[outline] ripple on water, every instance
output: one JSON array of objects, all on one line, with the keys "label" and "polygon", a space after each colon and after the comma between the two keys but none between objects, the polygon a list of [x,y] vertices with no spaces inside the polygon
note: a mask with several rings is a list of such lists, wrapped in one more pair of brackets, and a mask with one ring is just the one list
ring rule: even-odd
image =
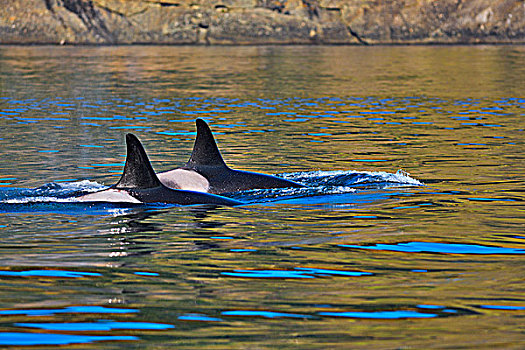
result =
[{"label": "ripple on water", "polygon": [[314,318],[310,315],[301,314],[289,313],[269,311],[259,310],[233,310],[231,311],[226,311],[222,312],[222,315],[227,316],[232,316],[253,317],[276,318]]},{"label": "ripple on water", "polygon": [[23,277],[45,277],[68,278],[81,278],[86,277],[103,276],[99,273],[85,272],[76,271],[56,270],[27,270],[25,271],[0,271],[0,276]]},{"label": "ripple on water", "polygon": [[369,276],[374,274],[370,272],[341,270],[324,269],[310,268],[295,268],[292,270],[235,270],[232,272],[221,272],[222,275],[235,277],[250,278],[262,278],[285,279],[308,279],[320,277],[326,277],[339,276],[350,277]]},{"label": "ripple on water", "polygon": [[188,321],[213,322],[219,322],[223,321],[223,320],[219,318],[213,317],[198,313],[190,313],[188,314],[182,315],[178,317],[179,320]]},{"label": "ripple on water", "polygon": [[350,311],[320,311],[312,314],[302,313],[294,313],[265,310],[228,310],[221,313],[224,316],[275,318],[289,318],[312,319],[318,319],[324,317],[335,317],[361,319],[382,319],[386,320],[416,318],[428,318],[447,317],[471,314],[476,313],[465,309],[458,309],[447,307],[440,305],[423,304],[413,307],[408,307],[404,309],[393,310],[385,306],[385,310],[378,310],[378,305],[372,310],[362,309],[358,308]]},{"label": "ripple on water", "polygon": [[161,330],[173,328],[175,326],[168,324],[141,322],[118,322],[110,320],[99,320],[96,322],[62,323],[15,323],[15,326],[22,327],[43,329],[44,330],[67,331],[109,331],[117,329],[126,330]]},{"label": "ripple on water", "polygon": [[512,311],[516,311],[525,310],[525,306],[509,305],[479,305],[480,308],[486,309],[497,310]]},{"label": "ripple on water", "polygon": [[[73,76],[73,88],[36,94],[29,79],[13,74],[13,81],[29,84],[7,84],[0,110],[4,159],[0,186],[56,182],[38,190],[0,190],[1,233],[7,238],[1,249],[6,259],[15,251],[25,253],[22,263],[3,268],[4,300],[15,300],[23,292],[20,309],[0,310],[5,329],[12,318],[13,333],[1,333],[0,345],[57,345],[103,341],[135,340],[141,330],[165,332],[143,338],[137,347],[152,347],[175,333],[193,348],[213,347],[225,340],[234,348],[267,346],[256,342],[249,330],[271,335],[271,344],[290,344],[289,327],[302,347],[395,347],[401,338],[410,346],[428,347],[445,338],[444,347],[467,343],[475,332],[477,341],[496,347],[492,339],[503,339],[512,347],[519,334],[523,302],[516,294],[516,254],[523,254],[521,227],[517,209],[523,182],[520,164],[523,127],[523,99],[473,100],[447,89],[448,100],[411,95],[403,86],[394,93],[409,97],[395,98],[367,97],[371,89],[338,89],[336,73],[326,75],[331,82],[325,90],[301,90],[306,94],[356,94],[363,97],[319,98],[275,98],[296,93],[293,76],[282,85],[260,82],[260,75],[248,71],[250,96],[235,85],[246,66],[228,77],[228,84],[216,81],[223,75],[192,74],[195,60],[178,60],[195,79],[174,79],[170,73],[160,85],[158,70],[143,70],[122,84],[112,84],[129,76],[129,65],[112,64],[113,69],[125,68],[126,74],[104,73],[102,67],[89,77],[107,77],[110,84],[85,79],[86,85],[74,86],[83,74]],[[241,193],[253,203],[271,202],[272,207],[244,212],[203,211],[194,215],[171,208],[143,217],[144,208],[130,209],[102,205],[94,207],[31,202],[62,200],[80,192],[98,190],[99,183],[76,188],[64,178],[93,178],[109,184],[110,174],[121,172],[124,132],[139,132],[156,165],[172,166],[176,158],[184,162],[190,154],[196,116],[209,120],[228,163],[270,172],[275,164],[289,173],[281,176],[306,184],[307,189]],[[480,254],[490,255],[491,265],[464,275],[461,284],[444,272],[459,269],[457,262],[479,261]],[[101,276],[82,271],[61,270],[77,261],[61,252],[73,250],[85,266],[109,266]],[[475,95],[486,94],[487,86],[504,95],[517,90],[506,83],[497,86],[484,80],[474,85],[480,87]],[[316,81],[319,64],[301,69],[300,82]],[[466,287],[478,317],[456,317],[475,313],[455,306],[462,305]],[[148,310],[104,306],[110,297]],[[237,98],[173,98],[198,94],[231,95],[234,90]],[[362,80],[368,84],[392,84],[394,77]],[[41,270],[26,262],[34,258],[55,270]],[[50,70],[46,60],[33,60],[26,68],[41,64],[44,72]],[[264,65],[258,47],[256,68],[283,66],[278,64]],[[394,274],[375,272],[379,260]],[[416,238],[400,243],[399,229]],[[493,328],[493,319],[482,314],[497,314],[502,325]],[[425,266],[412,266],[410,258],[425,258]],[[158,67],[141,56],[138,66]],[[301,169],[348,170],[293,173]],[[48,308],[36,310],[32,300],[40,300]],[[490,287],[492,305],[481,301]],[[132,266],[132,271],[117,271],[112,266]],[[437,328],[432,319],[450,317]],[[494,247],[450,242],[493,243]],[[443,261],[438,254],[479,254],[450,256]],[[280,249],[284,235],[291,249]],[[99,296],[101,306],[86,305]],[[400,168],[410,170],[415,176],[394,171]],[[445,91],[426,90],[437,97]],[[419,188],[432,183],[432,192]],[[4,203],[4,199],[22,200],[18,203]],[[334,245],[353,239],[353,245]],[[434,203],[428,210],[416,208]],[[108,213],[125,216],[107,218]]]},{"label": "ripple on water", "polygon": [[[89,343],[101,341],[132,341],[140,339],[134,336],[94,335],[43,333],[5,332],[0,332],[0,345],[17,345],[21,346],[38,345],[65,345],[72,344]],[[14,326],[24,328],[33,328],[50,331],[83,332],[98,332],[118,330],[163,330],[175,327],[170,324],[146,322],[122,322],[110,320],[100,319],[94,322],[73,322],[69,323],[43,322],[19,322],[14,324]],[[7,316],[12,316],[23,315],[31,317],[53,316],[57,314],[121,314],[138,313],[138,309],[113,308],[101,306],[73,306],[69,307],[52,309],[22,309],[0,310],[0,315]]]},{"label": "ripple on water", "polygon": [[409,243],[386,244],[377,244],[372,246],[350,245],[345,244],[339,245],[341,247],[357,249],[382,250],[385,251],[405,252],[416,253],[432,253],[455,254],[485,254],[489,255],[496,254],[525,254],[525,250],[521,249],[492,246],[489,246],[470,244],[433,243],[435,242],[407,242]]},{"label": "ripple on water", "polygon": [[101,341],[129,341],[138,340],[139,338],[132,336],[104,336],[82,335],[58,334],[10,332],[0,333],[0,345],[17,346],[28,346],[51,345],[64,345],[84,343],[91,343]]},{"label": "ripple on water", "polygon": [[4,316],[13,315],[40,316],[51,316],[56,314],[73,313],[71,314],[79,313],[86,314],[84,313],[95,314],[101,313],[104,314],[117,314],[136,313],[140,311],[137,309],[115,308],[110,308],[102,306],[72,306],[68,307],[55,309],[12,309],[0,310],[0,315],[6,315]]},{"label": "ripple on water", "polygon": [[318,313],[322,316],[342,317],[351,318],[357,318],[380,319],[393,319],[416,318],[433,318],[438,316],[437,314],[429,313],[425,313],[414,311],[396,310],[398,311],[386,311],[364,312],[348,311],[350,312],[324,312]]}]

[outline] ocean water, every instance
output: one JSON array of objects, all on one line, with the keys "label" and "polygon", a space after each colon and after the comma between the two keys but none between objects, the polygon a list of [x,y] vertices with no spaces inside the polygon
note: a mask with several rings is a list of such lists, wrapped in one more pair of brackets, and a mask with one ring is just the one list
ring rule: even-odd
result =
[{"label": "ocean water", "polygon": [[[525,46],[323,47],[281,46],[247,47],[181,47],[145,46],[105,47],[2,46],[0,56],[0,347],[53,348],[64,345],[88,349],[176,348],[181,349],[255,349],[490,348],[520,349],[524,347],[525,285],[525,157]],[[125,158],[124,134],[131,132],[140,137],[157,172],[183,165],[189,158],[195,136],[195,118],[204,118],[210,125],[226,162],[233,168],[272,174],[305,184],[306,188],[255,190],[226,194],[247,204],[238,207],[86,203],[74,201],[78,195],[103,189],[119,181]]]}]

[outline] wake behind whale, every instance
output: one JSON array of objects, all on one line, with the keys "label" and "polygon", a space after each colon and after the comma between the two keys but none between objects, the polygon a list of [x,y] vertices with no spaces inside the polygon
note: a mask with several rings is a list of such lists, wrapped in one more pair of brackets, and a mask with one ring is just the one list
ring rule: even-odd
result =
[{"label": "wake behind whale", "polygon": [[[387,189],[420,186],[425,185],[401,170],[394,173],[385,172],[350,171],[316,171],[276,174],[277,177],[300,183],[305,187],[295,188],[254,189],[225,194],[229,197],[251,204],[268,204],[285,200],[301,200],[300,204],[317,203],[322,197],[324,201],[353,204],[354,197],[348,197],[343,195],[367,192],[372,193]],[[77,197],[108,189],[105,185],[92,181],[84,180],[72,182],[49,183],[34,189],[16,188],[0,189],[0,212],[18,211],[17,208],[31,211],[31,205],[35,209],[41,209],[53,203],[65,206],[78,204]],[[95,206],[113,208],[135,206],[129,203],[113,204],[104,203],[92,204],[91,207]]]}]

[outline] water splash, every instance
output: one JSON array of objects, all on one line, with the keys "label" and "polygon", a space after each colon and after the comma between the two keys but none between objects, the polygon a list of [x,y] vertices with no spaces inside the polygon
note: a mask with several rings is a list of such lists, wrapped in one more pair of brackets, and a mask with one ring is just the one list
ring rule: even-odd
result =
[{"label": "water splash", "polygon": [[279,175],[286,179],[302,183],[310,187],[318,187],[322,186],[335,187],[354,187],[357,185],[367,185],[378,188],[382,188],[400,186],[422,186],[425,184],[414,178],[410,177],[410,174],[402,170],[399,170],[395,173],[359,171],[322,171],[304,172],[288,173]]},{"label": "water splash", "polygon": [[[348,202],[354,204],[353,198],[341,198],[337,200],[331,196],[357,193],[364,190],[380,190],[394,187],[423,186],[420,181],[411,177],[405,172],[400,170],[395,173],[382,172],[350,171],[324,171],[302,172],[281,174],[277,176],[304,184],[305,188],[298,188],[258,189],[226,194],[227,196],[250,203],[261,203],[287,200],[300,198],[299,204],[322,202],[344,204]],[[61,210],[53,206],[49,208],[44,204],[70,204],[79,203],[76,197],[89,193],[107,189],[108,187],[97,182],[84,180],[72,182],[49,183],[34,189],[22,189],[18,188],[0,189],[0,212],[20,211]],[[130,204],[117,204],[117,207],[130,207]],[[25,205],[21,207],[4,205]],[[323,199],[319,196],[330,196]],[[105,207],[109,204],[99,204]],[[69,207],[63,209],[69,211]]]},{"label": "water splash", "polygon": [[108,187],[99,183],[87,180],[82,180],[82,181],[58,183],[54,182],[48,183],[34,189],[12,188],[8,190],[0,189],[0,203],[16,204],[29,203],[44,203],[49,202],[66,203],[77,202],[74,198],[88,193],[95,192],[106,189]]}]

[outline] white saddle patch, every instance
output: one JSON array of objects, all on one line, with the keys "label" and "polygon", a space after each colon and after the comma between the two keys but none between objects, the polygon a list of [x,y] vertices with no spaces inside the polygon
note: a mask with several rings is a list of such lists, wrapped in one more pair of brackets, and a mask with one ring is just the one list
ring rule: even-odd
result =
[{"label": "white saddle patch", "polygon": [[163,173],[157,174],[161,182],[166,186],[170,188],[203,192],[208,192],[210,185],[207,179],[203,176],[196,172],[192,170],[180,169],[175,169]]},{"label": "white saddle patch", "polygon": [[132,196],[127,192],[122,190],[114,189],[109,189],[107,190],[88,194],[77,198],[80,201],[85,202],[83,201],[92,202],[107,202],[128,203],[141,203],[139,200]]}]

